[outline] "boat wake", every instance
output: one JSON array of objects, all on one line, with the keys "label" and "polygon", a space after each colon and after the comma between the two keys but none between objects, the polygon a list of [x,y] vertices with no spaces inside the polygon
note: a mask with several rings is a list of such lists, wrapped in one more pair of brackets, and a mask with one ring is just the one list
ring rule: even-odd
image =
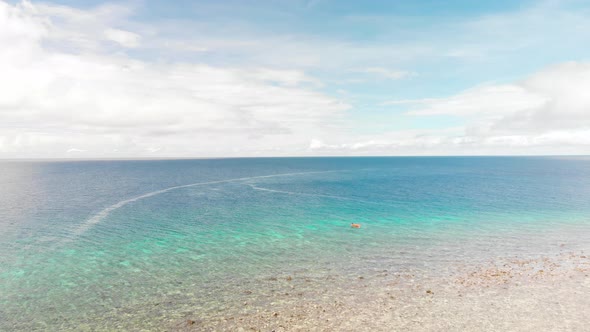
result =
[{"label": "boat wake", "polygon": [[383,205],[385,204],[374,202],[368,201],[347,197],[338,196],[334,195],[316,194],[312,193],[294,192],[288,191],[278,190],[267,188],[257,186],[252,184],[248,184],[251,188],[255,190],[290,195],[304,196],[319,197],[329,198],[333,199],[349,201],[364,203],[369,204],[374,204]]},{"label": "boat wake", "polygon": [[216,184],[236,182],[268,178],[316,174],[326,173],[343,172],[348,170],[334,170],[332,171],[321,171],[305,172],[287,173],[238,178],[223,180],[212,181],[195,183],[183,185],[175,186],[151,192],[138,196],[124,200],[123,200],[105,208],[79,225],[71,234],[73,239],[77,238],[95,225],[99,223],[107,217],[112,212],[130,203],[158,195],[175,190],[184,188],[209,185]]},{"label": "boat wake", "polygon": [[325,195],[317,194],[312,194],[295,192],[285,191],[272,189],[260,187],[257,186],[252,184],[248,184],[249,187],[255,190],[268,192],[285,194],[292,195],[314,196],[323,196]]}]

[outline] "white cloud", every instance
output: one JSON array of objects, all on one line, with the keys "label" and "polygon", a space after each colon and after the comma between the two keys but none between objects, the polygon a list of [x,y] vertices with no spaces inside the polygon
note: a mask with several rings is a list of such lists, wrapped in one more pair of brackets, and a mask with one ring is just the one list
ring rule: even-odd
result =
[{"label": "white cloud", "polygon": [[468,130],[471,134],[486,135],[500,134],[505,135],[519,135],[529,133],[539,134],[557,130],[573,130],[590,128],[590,96],[587,92],[590,88],[590,63],[574,62],[568,62],[545,69],[522,81],[510,84],[496,85],[486,85],[467,90],[451,97],[434,99],[392,101],[384,104],[413,104],[417,106],[407,114],[420,116],[435,115],[445,115],[460,116],[471,120]]},{"label": "white cloud", "polygon": [[567,62],[544,69],[523,80],[513,83],[480,85],[446,98],[428,98],[412,100],[396,100],[383,103],[382,106],[392,105],[410,107],[405,116],[426,122],[434,116],[439,118],[451,116],[463,120],[466,124],[462,126],[444,129],[418,130],[401,130],[371,135],[361,135],[347,139],[342,137],[338,140],[313,140],[309,146],[311,151],[334,155],[363,154],[453,155],[472,154],[476,155],[497,154],[590,154],[590,69],[590,63],[580,62]]},{"label": "white cloud", "polygon": [[507,85],[490,85],[473,88],[451,97],[434,99],[421,99],[412,101],[406,100],[397,102],[393,101],[384,104],[416,104],[420,105],[417,109],[409,112],[409,114],[418,115],[440,115],[471,116],[496,115],[520,111],[527,110],[533,107],[539,107],[543,105],[547,102],[547,98],[540,94],[517,85],[505,84]]},{"label": "white cloud", "polygon": [[578,62],[568,62],[547,68],[521,81],[509,84],[479,86],[445,98],[429,98],[413,100],[386,101],[383,105],[409,105],[413,108],[407,114],[413,116],[419,116],[423,119],[429,116],[452,116],[464,119],[467,124],[461,135],[442,137],[441,144],[458,147],[467,150],[479,147],[484,151],[498,151],[515,152],[514,148],[538,148],[539,153],[557,153],[564,152],[586,153],[590,152],[590,94],[590,63]]},{"label": "white cloud", "polygon": [[[518,82],[479,85],[448,97],[392,100],[380,106],[396,105],[394,113],[382,115],[361,95],[369,93],[348,87],[337,90],[336,95],[364,105],[351,113],[347,103],[320,91],[326,82],[366,82],[367,76],[396,89],[402,83],[393,81],[415,76],[414,72],[394,68],[421,68],[419,79],[429,80],[432,74],[418,65],[425,59],[427,65],[446,66],[441,61],[501,61],[494,57],[529,47],[537,49],[552,43],[574,48],[590,29],[584,13],[568,13],[560,9],[550,21],[545,20],[546,8],[482,17],[473,21],[441,24],[440,32],[412,30],[417,39],[410,41],[396,40],[386,43],[387,35],[360,43],[353,40],[317,38],[304,35],[263,33],[249,26],[232,40],[233,34],[211,22],[167,23],[175,28],[162,32],[162,25],[146,26],[132,20],[134,8],[128,5],[104,5],[85,10],[50,4],[19,3],[15,5],[0,1],[0,46],[0,67],[0,157],[57,157],[82,152],[89,156],[197,156],[333,154],[473,154],[540,153],[590,153],[590,63],[572,62],[548,68]],[[443,129],[392,130],[411,122],[451,117],[465,124]],[[566,34],[577,42],[557,43]],[[317,70],[323,81],[309,75],[308,70]],[[383,96],[378,92],[368,98],[372,101]],[[175,35],[174,29],[184,30],[185,35]],[[407,107],[407,112],[399,115],[400,107]]]},{"label": "white cloud", "polygon": [[503,155],[510,154],[527,155],[550,154],[587,154],[590,150],[590,129],[580,130],[557,130],[535,135],[493,135],[489,136],[477,135],[468,135],[462,130],[455,133],[436,131],[403,131],[396,134],[388,134],[372,138],[368,137],[358,141],[346,141],[346,143],[332,144],[316,139],[312,140],[308,147],[309,151],[324,155]]},{"label": "white cloud", "polygon": [[[246,154],[267,149],[271,139],[273,148],[298,145],[308,141],[310,134],[334,130],[341,115],[348,105],[314,90],[321,83],[298,70],[219,67],[193,63],[160,63],[134,59],[115,50],[93,44],[92,39],[103,31],[109,32],[102,37],[116,41],[125,48],[137,46],[140,38],[134,33],[107,27],[112,18],[128,15],[125,8],[119,14],[116,7],[94,9],[89,12],[47,5],[37,6],[27,2],[15,5],[0,2],[0,45],[12,45],[0,49],[0,145],[0,156],[58,156],[73,152],[72,145],[94,156],[107,156],[113,153],[135,155],[225,155],[237,146]],[[75,28],[78,24],[82,27],[71,33],[63,31]],[[109,13],[102,22],[101,13]]]},{"label": "white cloud", "polygon": [[104,35],[106,39],[116,42],[125,47],[132,48],[138,47],[140,43],[140,36],[137,34],[132,32],[116,29],[109,28],[104,31]]},{"label": "white cloud", "polygon": [[527,110],[517,111],[505,116],[494,124],[494,128],[499,130],[505,128],[510,130],[531,131],[541,131],[561,129],[571,129],[590,128],[590,90],[590,63],[576,62],[568,62],[548,68],[532,76],[519,84],[526,90],[541,96],[548,101],[540,105],[533,105]]}]

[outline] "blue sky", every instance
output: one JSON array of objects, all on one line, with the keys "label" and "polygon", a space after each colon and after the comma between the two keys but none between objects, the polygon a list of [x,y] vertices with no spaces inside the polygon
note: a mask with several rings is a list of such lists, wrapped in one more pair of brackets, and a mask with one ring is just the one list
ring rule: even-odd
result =
[{"label": "blue sky", "polygon": [[590,67],[587,37],[590,33],[590,4],[583,1],[310,1],[161,1],[104,2],[100,1],[0,1],[0,69],[7,73],[0,81],[5,95],[0,104],[0,158],[29,157],[195,157],[303,155],[443,155],[486,154],[590,154],[590,101],[585,92],[590,88]]}]

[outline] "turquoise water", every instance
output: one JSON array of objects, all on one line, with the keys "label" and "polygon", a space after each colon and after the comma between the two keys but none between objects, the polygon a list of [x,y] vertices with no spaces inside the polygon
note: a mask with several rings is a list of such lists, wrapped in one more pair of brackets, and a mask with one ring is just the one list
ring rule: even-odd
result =
[{"label": "turquoise water", "polygon": [[[498,257],[533,257],[554,252],[565,243],[572,249],[587,249],[590,232],[590,158],[524,157],[441,158],[282,158],[146,161],[0,162],[0,330],[113,329],[131,321],[137,328],[165,328],[189,315],[205,320],[212,315],[228,315],[239,310],[246,293],[260,308],[271,304],[273,297],[266,288],[266,281],[289,277],[318,280],[327,277],[344,280],[381,271],[419,271],[426,275],[450,274],[458,265],[477,264]],[[362,229],[350,229],[351,222],[362,224]]]}]

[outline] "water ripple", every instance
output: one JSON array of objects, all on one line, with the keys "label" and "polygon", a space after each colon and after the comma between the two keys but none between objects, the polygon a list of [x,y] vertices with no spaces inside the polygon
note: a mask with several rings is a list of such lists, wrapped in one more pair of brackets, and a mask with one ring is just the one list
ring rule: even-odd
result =
[{"label": "water ripple", "polygon": [[135,197],[120,201],[102,210],[85,221],[73,231],[69,240],[73,240],[75,239],[106,218],[112,212],[130,203],[140,200],[158,195],[175,190],[184,188],[214,184],[227,183],[251,180],[267,178],[291,176],[328,173],[341,172],[348,171],[346,170],[334,170],[330,171],[321,171],[305,172],[287,173],[238,178],[212,181],[195,183],[183,185],[175,186],[151,192]]}]

